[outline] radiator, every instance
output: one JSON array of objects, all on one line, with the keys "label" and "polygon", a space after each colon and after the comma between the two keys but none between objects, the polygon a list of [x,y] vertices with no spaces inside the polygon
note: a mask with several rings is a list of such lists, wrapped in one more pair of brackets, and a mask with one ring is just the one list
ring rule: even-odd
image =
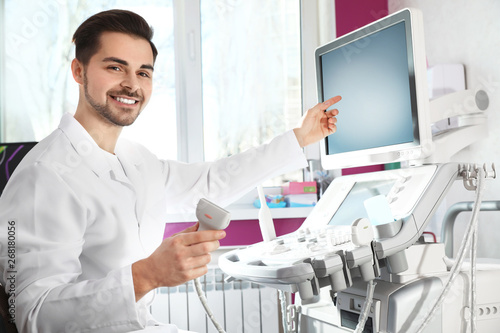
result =
[{"label": "radiator", "polygon": [[[227,333],[276,333],[280,331],[279,324],[279,303],[276,289],[263,286],[239,280],[224,282],[225,276],[219,268],[209,268],[208,273],[200,279],[209,305],[216,319],[224,328]],[[177,287],[161,288],[157,289],[154,301],[150,310],[157,321],[174,324],[181,329],[202,333],[218,333],[211,321],[206,315],[197,294],[192,281]]]}]

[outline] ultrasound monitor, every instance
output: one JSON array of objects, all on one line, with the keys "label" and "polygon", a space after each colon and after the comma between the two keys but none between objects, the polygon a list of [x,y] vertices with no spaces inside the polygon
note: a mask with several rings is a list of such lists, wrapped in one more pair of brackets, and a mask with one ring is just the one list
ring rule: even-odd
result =
[{"label": "ultrasound monitor", "polygon": [[13,174],[14,170],[24,157],[36,144],[36,142],[21,142],[17,143],[0,143],[0,196],[8,181]]},{"label": "ultrasound monitor", "polygon": [[405,9],[379,20],[339,38],[317,49],[315,53],[319,102],[340,94],[343,99],[333,107],[339,109],[337,131],[321,142],[322,165],[325,170],[415,160],[425,158],[430,152],[432,138],[429,120],[429,107],[422,17],[418,10]]}]

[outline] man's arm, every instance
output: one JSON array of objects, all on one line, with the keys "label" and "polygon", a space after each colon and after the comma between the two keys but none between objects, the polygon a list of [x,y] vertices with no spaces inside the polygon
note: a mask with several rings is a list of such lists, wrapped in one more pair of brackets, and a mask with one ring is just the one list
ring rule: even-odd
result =
[{"label": "man's arm", "polygon": [[169,214],[191,213],[195,207],[200,198],[205,198],[223,207],[235,201],[257,185],[273,177],[302,168],[307,167],[308,163],[301,147],[318,141],[326,136],[335,132],[337,110],[324,111],[342,98],[338,96],[312,107],[304,116],[300,126],[275,137],[268,143],[244,151],[235,155],[220,159],[214,162],[196,163],[191,164],[173,161],[162,161],[162,169],[164,174],[167,209]]}]

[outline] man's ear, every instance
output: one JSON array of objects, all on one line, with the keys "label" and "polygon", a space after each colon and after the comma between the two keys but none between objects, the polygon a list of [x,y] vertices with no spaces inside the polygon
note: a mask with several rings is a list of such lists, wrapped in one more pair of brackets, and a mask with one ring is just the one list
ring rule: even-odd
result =
[{"label": "man's ear", "polygon": [[83,85],[84,81],[83,77],[84,75],[84,69],[83,64],[76,58],[72,60],[71,67],[72,74],[74,79],[78,84]]}]

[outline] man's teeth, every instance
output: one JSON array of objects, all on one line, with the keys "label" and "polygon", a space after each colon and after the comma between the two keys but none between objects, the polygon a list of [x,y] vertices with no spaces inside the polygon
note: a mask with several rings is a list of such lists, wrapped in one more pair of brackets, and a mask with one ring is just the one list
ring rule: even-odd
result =
[{"label": "man's teeth", "polygon": [[116,97],[115,99],[120,102],[122,103],[129,104],[135,104],[136,102],[136,100],[123,98],[121,97]]}]

